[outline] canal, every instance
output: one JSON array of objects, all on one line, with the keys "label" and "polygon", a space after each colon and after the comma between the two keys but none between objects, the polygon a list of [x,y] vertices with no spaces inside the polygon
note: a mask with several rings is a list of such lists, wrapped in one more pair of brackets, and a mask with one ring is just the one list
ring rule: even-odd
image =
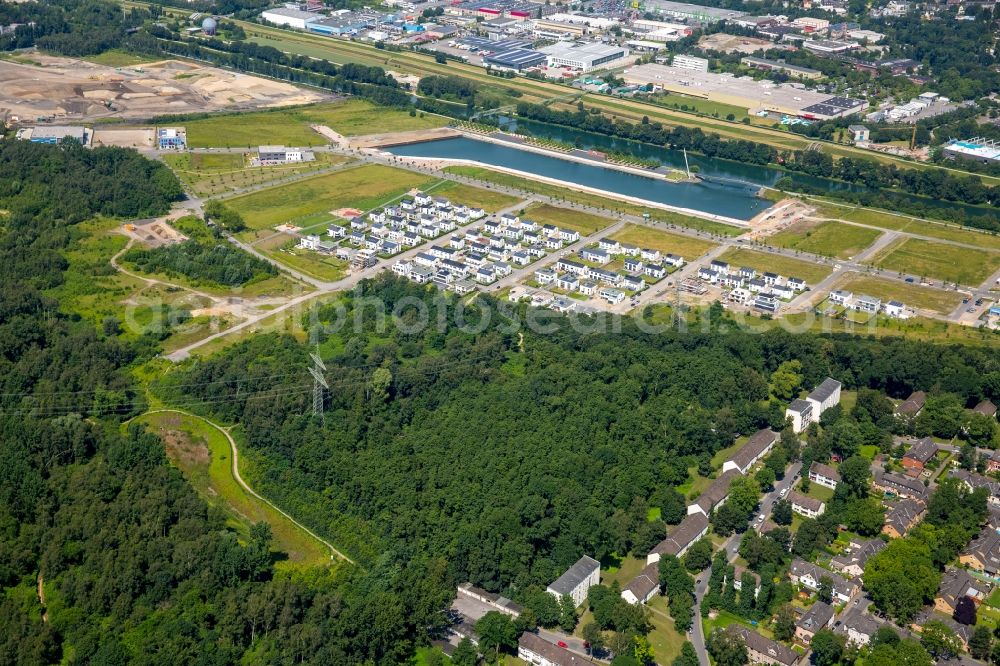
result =
[{"label": "canal", "polygon": [[487,166],[497,166],[654,202],[742,220],[748,220],[766,209],[771,203],[756,196],[759,185],[740,181],[670,182],[664,179],[639,175],[597,165],[586,164],[474,139],[461,137],[387,148],[387,152],[400,156],[411,157],[473,160]]}]

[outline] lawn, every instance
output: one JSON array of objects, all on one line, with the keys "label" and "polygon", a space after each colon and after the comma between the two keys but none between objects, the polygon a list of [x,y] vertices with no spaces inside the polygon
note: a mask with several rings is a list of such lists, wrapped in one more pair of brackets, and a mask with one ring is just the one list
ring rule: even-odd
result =
[{"label": "lawn", "polygon": [[949,314],[961,302],[961,294],[904,282],[857,274],[853,274],[840,282],[836,288],[850,291],[857,295],[865,294],[879,298],[884,301],[897,300],[912,308],[927,309],[942,314]]},{"label": "lawn", "polygon": [[522,199],[493,190],[484,189],[452,181],[446,181],[433,188],[433,195],[446,197],[452,202],[480,208],[489,213],[494,213],[500,210],[516,205]]},{"label": "lawn", "polygon": [[326,153],[317,153],[315,160],[310,162],[260,167],[249,167],[246,155],[229,153],[189,153],[183,152],[163,155],[164,162],[174,171],[190,192],[199,197],[209,197],[256,185],[264,184],[291,176],[306,174],[350,161],[350,158]]},{"label": "lawn", "polygon": [[380,165],[364,165],[278,187],[271,188],[228,200],[226,204],[241,214],[249,227],[253,229],[262,229],[284,223],[293,223],[307,217],[344,207],[351,207],[366,211],[401,196],[413,188],[427,188],[434,182],[432,178],[407,171]]},{"label": "lawn", "polygon": [[687,261],[694,260],[718,245],[714,243],[684,235],[676,234],[640,225],[629,224],[611,237],[615,240],[636,245],[640,247],[658,250],[663,253],[671,253],[682,257]]},{"label": "lawn", "polygon": [[935,242],[914,238],[904,238],[894,242],[880,252],[874,259],[874,263],[882,268],[916,276],[933,278],[977,287],[1000,266],[1000,253]]},{"label": "lawn", "polygon": [[124,67],[129,67],[146,63],[155,62],[162,59],[141,55],[137,55],[116,49],[112,49],[99,54],[84,56],[80,59],[93,63],[117,68]]},{"label": "lawn", "polygon": [[188,145],[192,147],[254,147],[263,143],[293,146],[325,145],[328,141],[311,129],[309,125],[327,125],[340,134],[349,136],[388,131],[401,131],[434,128],[446,125],[451,120],[445,117],[427,114],[410,115],[405,111],[375,105],[366,101],[353,99],[341,102],[327,103],[291,109],[279,109],[242,113],[217,115],[184,123],[187,133]]},{"label": "lawn", "polygon": [[706,637],[715,629],[720,629],[733,624],[741,624],[769,638],[773,638],[772,632],[760,626],[755,627],[747,620],[734,614],[724,610],[719,610],[717,616],[713,619],[705,618],[702,620],[703,624],[703,630]]},{"label": "lawn", "polygon": [[615,212],[639,216],[647,214],[651,220],[705,231],[726,236],[736,236],[745,232],[744,228],[664,210],[646,207],[585,192],[580,192],[550,184],[538,182],[522,177],[495,171],[484,167],[472,166],[452,166],[444,168],[445,172],[477,179],[497,185],[514,188],[550,197],[558,201],[562,201],[600,208]]},{"label": "lawn", "polygon": [[872,244],[882,233],[873,229],[851,225],[835,221],[827,221],[818,223],[811,221],[802,221],[791,226],[769,238],[769,244],[815,254],[845,259],[851,258]]},{"label": "lawn", "polygon": [[[673,618],[668,617],[669,614],[665,597],[656,595],[647,605],[651,610],[650,621],[653,628],[647,637],[653,652],[654,658],[658,664],[670,665],[679,654],[686,637],[675,630]],[[699,621],[696,616],[695,621]]]},{"label": "lawn", "polygon": [[815,285],[828,276],[832,271],[831,267],[778,255],[739,248],[734,248],[723,253],[719,259],[730,263],[734,267],[748,266],[760,272],[770,271],[786,277],[797,277],[803,279],[810,285]]},{"label": "lawn", "polygon": [[823,502],[829,502],[832,498],[834,494],[834,490],[821,485],[817,483],[811,482],[809,488],[808,496]]},{"label": "lawn", "polygon": [[198,493],[208,502],[226,511],[229,524],[237,529],[245,537],[253,523],[264,521],[271,526],[274,536],[274,548],[278,553],[287,554],[289,563],[309,565],[329,563],[329,550],[270,506],[247,492],[238,484],[232,473],[230,445],[224,435],[217,429],[201,418],[176,412],[160,412],[143,415],[135,420],[147,426],[164,440],[168,457],[182,472]]},{"label": "lawn", "polygon": [[296,240],[286,242],[285,247],[278,249],[259,249],[266,255],[296,270],[321,280],[330,281],[338,280],[346,275],[347,263],[340,259],[308,250],[296,248]]},{"label": "lawn", "polygon": [[609,586],[616,580],[623,589],[646,565],[645,559],[640,559],[630,555],[617,562],[617,566],[606,566],[602,561],[602,569],[601,584]]},{"label": "lawn", "polygon": [[522,215],[540,224],[552,224],[562,228],[566,228],[577,231],[583,236],[587,236],[611,225],[614,221],[608,218],[580,212],[571,209],[558,207],[542,203],[531,204]]},{"label": "lawn", "polygon": [[731,113],[737,121],[747,117],[748,108],[714,102],[706,99],[689,96],[672,92],[668,92],[654,98],[654,103],[669,107],[689,110],[708,115],[715,115],[721,118],[725,118]]},{"label": "lawn", "polygon": [[868,459],[868,460],[872,460],[878,455],[879,451],[878,446],[874,445],[863,445],[859,447],[859,455]]}]

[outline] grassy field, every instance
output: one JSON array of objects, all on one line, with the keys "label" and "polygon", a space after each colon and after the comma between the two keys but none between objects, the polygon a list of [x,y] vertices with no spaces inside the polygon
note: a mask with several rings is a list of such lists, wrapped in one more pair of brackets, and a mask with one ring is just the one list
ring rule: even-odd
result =
[{"label": "grassy field", "polygon": [[326,125],[341,134],[349,136],[388,131],[401,131],[434,128],[446,125],[450,119],[430,114],[409,115],[406,111],[378,106],[366,101],[353,99],[348,101],[321,104],[291,109],[278,109],[246,113],[218,115],[202,119],[184,122],[187,131],[188,145],[192,147],[253,147],[263,143],[296,146],[324,145],[327,141],[308,126],[313,124]]},{"label": "grassy field", "polygon": [[296,240],[287,240],[280,248],[274,249],[258,248],[266,255],[296,270],[321,280],[332,281],[338,280],[346,275],[347,263],[340,259],[308,250],[295,248]]},{"label": "grassy field", "polygon": [[135,54],[113,49],[99,54],[84,56],[80,59],[93,63],[117,68],[122,67],[129,67],[146,63],[155,62],[162,59]]},{"label": "grassy field", "polygon": [[605,209],[614,212],[639,216],[649,214],[651,220],[700,230],[726,236],[735,236],[745,232],[745,229],[722,223],[664,210],[649,208],[585,192],[581,192],[481,167],[465,166],[453,166],[444,168],[445,172],[477,179],[497,185],[514,188],[550,197],[556,200]]},{"label": "grassy field", "polygon": [[227,514],[229,523],[245,537],[252,523],[264,521],[271,526],[274,536],[274,547],[280,560],[285,554],[289,563],[297,565],[315,565],[329,563],[329,552],[323,545],[268,505],[245,491],[237,482],[232,473],[230,444],[222,433],[203,419],[175,412],[159,412],[142,416],[135,420],[145,424],[164,441],[168,457],[182,472],[198,493],[208,502],[223,509]]},{"label": "grassy field", "polygon": [[611,237],[615,240],[636,245],[640,247],[658,250],[663,253],[671,253],[683,257],[686,261],[690,261],[704,254],[712,248],[717,247],[716,243],[634,224],[629,224]]},{"label": "grassy field", "polygon": [[706,637],[716,628],[720,629],[733,624],[741,624],[754,630],[768,638],[773,638],[773,632],[760,626],[753,627],[749,621],[725,610],[720,610],[714,619],[710,619],[706,618],[702,620],[704,633]]},{"label": "grassy field", "polygon": [[601,584],[609,586],[616,580],[619,584],[623,589],[646,565],[645,559],[640,559],[630,555],[615,563],[609,564],[602,561]]},{"label": "grassy field", "polygon": [[831,267],[782,256],[740,248],[734,248],[723,253],[718,259],[729,262],[734,267],[748,266],[760,272],[769,271],[787,277],[797,277],[803,279],[810,285],[816,284],[828,276],[832,271]]},{"label": "grassy field", "polygon": [[326,153],[317,153],[315,161],[304,163],[258,167],[250,167],[246,155],[230,153],[177,153],[163,155],[163,160],[177,175],[189,191],[199,197],[208,197],[224,194],[240,189],[267,183],[292,176],[305,174],[348,162],[350,158]]},{"label": "grassy field", "polygon": [[308,179],[289,185],[267,189],[228,200],[226,204],[241,214],[249,227],[253,229],[262,229],[344,207],[353,207],[364,211],[382,205],[414,188],[426,188],[434,182],[431,178],[400,169],[378,165],[366,165]]},{"label": "grassy field", "polygon": [[733,115],[735,120],[740,121],[748,115],[749,109],[676,93],[669,92],[652,98],[655,104],[674,108],[684,108],[708,115],[715,115],[721,118],[726,118],[729,114]]},{"label": "grassy field", "polygon": [[899,300],[909,307],[932,310],[941,314],[948,314],[961,302],[961,294],[902,282],[863,275],[854,274],[839,282],[837,288],[851,291],[857,294],[865,294],[885,300]]},{"label": "grassy field", "polygon": [[803,221],[793,225],[773,236],[768,240],[770,244],[820,255],[846,259],[854,256],[872,244],[881,235],[879,231],[835,221],[828,221],[817,223],[810,221]]},{"label": "grassy field", "polygon": [[577,231],[583,236],[587,236],[611,225],[615,221],[611,219],[542,203],[535,203],[524,210],[523,216],[541,224],[551,224]]},{"label": "grassy field", "polygon": [[817,207],[817,215],[864,224],[889,230],[901,231],[917,235],[963,243],[987,249],[1000,250],[1000,235],[983,232],[957,225],[933,222],[878,210],[849,206],[826,201],[810,199],[809,203]]},{"label": "grassy field", "polygon": [[520,200],[519,198],[492,190],[489,190],[451,181],[446,181],[433,188],[433,194],[437,196],[443,196],[456,203],[482,208],[490,214],[517,204]]},{"label": "grassy field", "polygon": [[926,277],[973,286],[978,286],[1000,266],[1000,253],[935,242],[916,238],[901,238],[880,251],[873,261],[879,267],[915,276]]},{"label": "grassy field", "polygon": [[[676,631],[673,619],[669,617],[669,613],[665,597],[658,595],[651,600],[647,605],[650,610],[650,621],[653,628],[648,637],[649,642],[652,649],[654,658],[658,664],[671,664],[679,654],[686,637]],[[697,616],[694,621],[700,621]]]}]

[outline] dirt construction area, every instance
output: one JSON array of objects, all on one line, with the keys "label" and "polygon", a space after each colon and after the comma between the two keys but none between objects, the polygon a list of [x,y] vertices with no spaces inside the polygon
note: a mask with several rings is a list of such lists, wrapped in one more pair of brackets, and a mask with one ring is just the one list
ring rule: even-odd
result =
[{"label": "dirt construction area", "polygon": [[130,67],[115,68],[74,59],[48,56],[32,52],[30,59],[38,65],[0,60],[0,116],[16,116],[21,122],[32,122],[43,117],[55,120],[91,120],[99,118],[148,118],[160,114],[205,112],[248,108],[255,109],[312,103],[329,99],[325,95],[279,82],[191,63],[169,60]]}]

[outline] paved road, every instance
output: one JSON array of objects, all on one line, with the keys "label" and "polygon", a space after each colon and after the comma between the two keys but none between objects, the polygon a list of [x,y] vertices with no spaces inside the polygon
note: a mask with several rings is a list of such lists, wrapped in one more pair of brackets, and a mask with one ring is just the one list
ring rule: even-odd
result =
[{"label": "paved road", "polygon": [[[705,645],[705,639],[701,618],[700,607],[708,588],[708,583],[711,571],[707,568],[699,574],[695,589],[696,604],[694,612],[694,621],[690,638],[702,666],[709,666],[710,662]],[[800,462],[795,462],[787,468],[784,478],[780,481],[776,481],[774,489],[763,497],[760,503],[759,514],[764,514],[765,522],[769,518],[775,502],[779,499],[783,490],[790,489],[794,484],[802,466]],[[723,547],[727,554],[728,561],[732,561],[737,557],[742,534],[737,533],[730,537],[724,542]],[[756,516],[752,520],[753,529],[759,529],[760,524]]]}]

